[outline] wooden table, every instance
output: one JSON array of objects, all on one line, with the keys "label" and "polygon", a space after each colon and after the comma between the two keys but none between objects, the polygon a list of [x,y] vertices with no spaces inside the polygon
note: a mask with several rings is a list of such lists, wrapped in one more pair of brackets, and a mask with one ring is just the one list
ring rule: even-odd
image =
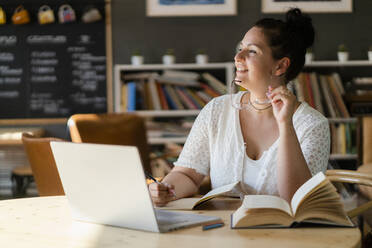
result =
[{"label": "wooden table", "polygon": [[[210,215],[221,216],[225,223],[225,227],[203,231],[200,226],[171,232],[164,234],[145,232],[75,221],[71,219],[70,210],[64,195],[54,197],[42,197],[0,201],[0,241],[1,247],[51,247],[55,248],[60,247],[66,248],[75,247],[173,247],[181,248],[186,247],[235,247],[257,247],[261,248],[268,247],[304,248],[309,247],[335,247],[339,248],[348,247],[360,247],[361,235],[358,228],[308,228],[286,229],[254,229],[234,230],[230,229],[230,215],[236,205],[216,201],[211,203],[212,210],[198,210],[193,212]],[[222,208],[225,210],[216,210]]]}]

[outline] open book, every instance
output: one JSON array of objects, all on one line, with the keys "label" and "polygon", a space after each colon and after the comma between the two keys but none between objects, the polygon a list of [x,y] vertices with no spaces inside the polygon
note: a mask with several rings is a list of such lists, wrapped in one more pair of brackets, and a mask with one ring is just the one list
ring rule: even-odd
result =
[{"label": "open book", "polygon": [[234,228],[285,227],[293,227],[303,223],[322,224],[340,226],[353,227],[354,225],[346,214],[339,195],[336,189],[323,173],[319,172],[300,187],[295,193],[291,200],[291,204],[277,196],[261,195],[246,195],[241,206],[231,215],[231,227]]},{"label": "open book", "polygon": [[241,192],[240,182],[239,181],[237,182],[219,187],[210,191],[201,198],[184,198],[177,200],[169,202],[166,206],[162,207],[158,207],[161,209],[174,210],[192,210],[199,206],[200,205],[218,196],[231,195],[237,192]]}]

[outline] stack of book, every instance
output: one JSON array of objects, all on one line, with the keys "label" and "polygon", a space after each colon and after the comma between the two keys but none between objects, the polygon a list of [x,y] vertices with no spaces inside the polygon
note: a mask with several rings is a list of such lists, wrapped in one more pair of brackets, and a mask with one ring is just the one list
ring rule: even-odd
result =
[{"label": "stack of book", "polygon": [[299,101],[305,101],[311,106],[316,109],[324,115],[330,118],[351,118],[348,110],[343,99],[345,92],[341,79],[338,73],[334,73],[329,75],[321,75],[314,72],[308,73],[303,72],[299,74],[297,78],[294,81],[294,89]]},{"label": "stack of book", "polygon": [[346,97],[347,100],[350,104],[350,110],[353,115],[368,115],[372,114],[372,77],[358,77],[352,79],[352,86],[353,90],[352,92],[347,94]]},{"label": "stack of book", "polygon": [[[327,117],[330,118],[350,118],[350,114],[343,99],[345,92],[344,86],[338,73],[334,73],[327,75],[323,75],[312,72],[301,72],[294,81],[294,91],[300,101],[304,101]],[[357,147],[355,138],[356,136],[356,123],[332,122],[330,125],[332,145],[331,146],[331,154],[357,154]]]},{"label": "stack of book", "polygon": [[122,75],[121,98],[121,107],[122,111],[151,110],[185,110],[189,109],[194,110],[201,109],[213,98],[227,93],[226,85],[208,72],[200,74],[196,72],[170,70],[166,70],[161,74],[154,72],[128,73]]},{"label": "stack of book", "polygon": [[332,141],[331,148],[331,153],[334,154],[343,154],[341,155],[350,154],[357,154],[356,127],[356,123],[333,123],[330,125],[331,137]]}]

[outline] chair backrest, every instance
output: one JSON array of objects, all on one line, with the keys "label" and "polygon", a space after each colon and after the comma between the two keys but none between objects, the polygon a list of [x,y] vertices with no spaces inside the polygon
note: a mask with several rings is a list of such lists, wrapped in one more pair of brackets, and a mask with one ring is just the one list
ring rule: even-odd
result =
[{"label": "chair backrest", "polygon": [[50,146],[50,141],[61,141],[61,139],[55,138],[39,138],[27,133],[22,133],[22,141],[30,164],[39,194],[41,196],[64,195],[64,191],[55,162]]},{"label": "chair backrest", "polygon": [[362,145],[363,149],[362,154],[362,160],[363,164],[368,164],[368,163],[372,164],[372,152],[371,154],[372,148],[372,116],[368,116],[370,117],[363,117],[362,120],[362,133],[363,131],[362,138],[363,142]]},{"label": "chair backrest", "polygon": [[68,121],[68,125],[72,141],[79,143],[95,143],[102,144],[125,145],[136,146],[139,150],[143,166],[145,171],[151,173],[149,150],[147,142],[146,127],[143,118],[134,114],[126,113],[120,114],[76,114],[70,117]]}]

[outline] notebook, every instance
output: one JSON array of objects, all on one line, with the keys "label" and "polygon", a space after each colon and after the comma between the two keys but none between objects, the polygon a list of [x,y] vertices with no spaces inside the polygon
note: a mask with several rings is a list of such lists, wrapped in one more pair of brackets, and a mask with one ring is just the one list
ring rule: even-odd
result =
[{"label": "notebook", "polygon": [[165,232],[210,222],[221,221],[219,217],[208,216],[155,209],[152,203],[141,162],[139,153],[137,148],[132,146],[104,145],[96,144],[61,142],[51,142],[51,147],[66,196],[72,212],[73,218],[77,220],[154,232]]}]

